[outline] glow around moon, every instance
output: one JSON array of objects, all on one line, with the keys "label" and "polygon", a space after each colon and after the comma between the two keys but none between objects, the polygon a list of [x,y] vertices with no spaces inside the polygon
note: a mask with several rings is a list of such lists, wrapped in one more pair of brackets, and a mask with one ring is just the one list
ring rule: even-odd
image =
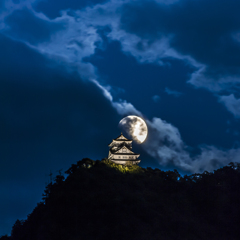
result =
[{"label": "glow around moon", "polygon": [[138,143],[142,143],[146,140],[148,133],[148,129],[146,124],[144,120],[137,116],[131,115],[122,119],[119,123],[120,128],[121,128],[127,132],[133,140],[137,141]]}]

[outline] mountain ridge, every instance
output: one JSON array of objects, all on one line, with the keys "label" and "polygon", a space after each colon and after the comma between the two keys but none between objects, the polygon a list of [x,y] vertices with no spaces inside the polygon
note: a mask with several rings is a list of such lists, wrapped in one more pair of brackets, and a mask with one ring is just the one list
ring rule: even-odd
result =
[{"label": "mountain ridge", "polygon": [[44,191],[42,200],[28,216],[26,220],[17,220],[14,225],[10,237],[2,236],[0,240],[10,239],[15,240],[54,240],[65,239],[69,240],[84,239],[140,239],[165,239],[239,239],[240,231],[237,223],[240,215],[239,193],[240,179],[240,163],[232,163],[211,173],[206,173],[181,176],[176,170],[163,172],[159,169],[143,168],[136,165],[130,166],[118,165],[107,159],[94,161],[86,158],[72,165],[66,172],[66,178],[61,174],[57,175],[54,181],[49,183]]}]

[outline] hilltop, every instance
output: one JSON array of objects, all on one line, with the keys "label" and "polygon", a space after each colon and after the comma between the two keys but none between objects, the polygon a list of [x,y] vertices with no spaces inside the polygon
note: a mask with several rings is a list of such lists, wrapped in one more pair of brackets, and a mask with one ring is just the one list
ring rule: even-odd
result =
[{"label": "hilltop", "polygon": [[239,194],[240,180],[240,164],[232,163],[211,173],[207,172],[181,177],[177,171],[164,171],[149,168],[145,169],[138,166],[125,166],[117,165],[106,159],[94,161],[89,159],[84,159],[72,165],[66,172],[66,178],[61,174],[56,177],[54,182],[48,184],[44,192],[42,201],[38,204],[26,220],[17,220],[12,229],[11,237],[3,236],[0,240],[66,240],[89,239],[100,240],[113,239],[150,240],[187,239],[191,240],[198,239],[239,239],[240,233],[238,222],[240,214]]}]

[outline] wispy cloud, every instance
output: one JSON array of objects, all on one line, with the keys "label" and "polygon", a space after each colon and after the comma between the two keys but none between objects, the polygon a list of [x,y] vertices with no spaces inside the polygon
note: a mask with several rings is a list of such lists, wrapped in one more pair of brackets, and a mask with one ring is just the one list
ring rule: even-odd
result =
[{"label": "wispy cloud", "polygon": [[175,97],[179,97],[184,93],[180,92],[176,91],[177,90],[172,90],[166,87],[165,90],[165,92],[169,95],[173,95]]},{"label": "wispy cloud", "polygon": [[214,146],[207,146],[209,145],[200,146],[200,154],[195,156],[196,157],[191,157],[188,150],[188,146],[184,143],[182,139],[179,131],[176,127],[169,123],[159,118],[153,118],[151,121],[147,120],[149,131],[149,139],[143,146],[146,152],[153,157],[158,161],[160,165],[165,166],[169,164],[173,165],[182,170],[193,173],[207,171],[212,171],[218,168],[228,164],[230,162],[240,162],[240,148],[234,148],[227,150],[223,150],[218,148]]},{"label": "wispy cloud", "polygon": [[219,97],[219,101],[223,103],[226,107],[228,111],[232,113],[235,117],[240,118],[240,99],[235,98],[234,94],[231,94],[227,96],[221,96]]},{"label": "wispy cloud", "polygon": [[160,96],[158,95],[154,95],[152,98],[153,101],[156,102],[156,103],[160,101]]},{"label": "wispy cloud", "polygon": [[120,115],[125,116],[133,114],[140,116],[142,116],[142,113],[136,109],[133,105],[125,100],[113,101],[113,98],[110,91],[111,88],[108,86],[104,86],[100,84],[97,80],[92,80],[102,91],[104,96],[110,101],[112,105]]}]

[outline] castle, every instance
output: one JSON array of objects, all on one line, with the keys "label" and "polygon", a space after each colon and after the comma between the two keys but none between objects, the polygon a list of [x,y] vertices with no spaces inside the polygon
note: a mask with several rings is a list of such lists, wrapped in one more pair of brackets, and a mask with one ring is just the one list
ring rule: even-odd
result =
[{"label": "castle", "polygon": [[113,139],[111,143],[108,146],[110,147],[109,152],[108,159],[117,164],[126,165],[134,165],[140,163],[141,159],[140,161],[138,158],[140,155],[141,154],[137,154],[132,151],[132,140],[128,139],[121,134],[121,135],[115,139]]}]

